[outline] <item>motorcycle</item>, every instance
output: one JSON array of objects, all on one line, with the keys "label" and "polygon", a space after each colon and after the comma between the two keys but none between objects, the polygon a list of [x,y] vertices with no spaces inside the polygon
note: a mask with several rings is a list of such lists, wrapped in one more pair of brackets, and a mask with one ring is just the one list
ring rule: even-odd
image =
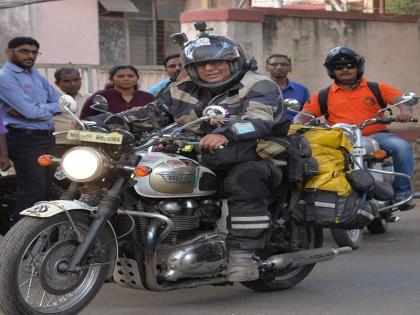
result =
[{"label": "motorcycle", "polygon": [[[329,127],[316,122],[315,117],[311,116],[311,121],[307,124],[314,125],[319,125],[329,128],[338,128],[344,131],[345,134],[353,146],[353,152],[351,152],[351,158],[354,164],[354,169],[364,169],[369,171],[374,177],[376,186],[380,187],[381,193],[369,198],[369,201],[376,205],[378,212],[378,216],[370,223],[367,226],[368,231],[374,234],[386,233],[389,223],[397,222],[400,218],[392,213],[397,211],[401,205],[411,200],[414,196],[414,190],[411,178],[405,174],[394,172],[392,160],[385,151],[380,149],[377,141],[372,138],[363,136],[361,131],[368,126],[376,124],[390,124],[396,121],[392,117],[383,114],[388,111],[397,106],[403,104],[414,106],[420,98],[413,93],[405,93],[401,101],[386,108],[379,110],[375,118],[366,120],[358,126],[351,124],[339,123]],[[354,249],[360,248],[363,237],[363,230],[357,229],[349,230],[335,229],[331,229],[331,233],[338,246],[349,246]],[[392,183],[395,177],[402,177],[409,180],[411,187],[412,194],[406,199],[395,203],[393,194]],[[293,110],[297,106],[293,100],[289,100],[289,110]],[[412,118],[410,122],[417,122],[417,118]]]},{"label": "motorcycle", "polygon": [[[51,162],[59,162],[66,176],[73,181],[61,200],[41,202],[21,212],[22,218],[6,235],[0,247],[0,305],[5,314],[76,314],[91,301],[106,279],[113,279],[119,286],[143,290],[161,291],[210,285],[230,285],[226,275],[227,259],[225,218],[228,211],[226,201],[217,189],[216,174],[189,156],[191,147],[197,144],[198,138],[185,129],[192,125],[212,119],[224,119],[226,114],[221,106],[208,106],[203,111],[202,117],[184,126],[173,124],[158,130],[145,130],[139,138],[131,133],[129,124],[124,122],[124,128],[116,127],[115,121],[107,127],[81,122],[82,130],[69,130],[67,138],[81,140],[86,145],[72,148],[60,159],[50,157]],[[323,248],[323,230],[295,224],[289,217],[287,208],[292,185],[283,185],[283,189],[271,202],[273,226],[266,247],[256,253],[260,272],[259,280],[241,283],[254,291],[275,291],[291,288],[305,278],[318,262],[330,260],[339,255],[351,252],[351,247]],[[165,147],[172,147],[172,153],[165,152]]]}]

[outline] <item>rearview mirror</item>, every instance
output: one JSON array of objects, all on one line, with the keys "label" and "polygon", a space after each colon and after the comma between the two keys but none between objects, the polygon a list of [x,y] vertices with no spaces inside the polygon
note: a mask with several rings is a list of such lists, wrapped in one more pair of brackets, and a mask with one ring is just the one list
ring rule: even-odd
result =
[{"label": "rearview mirror", "polygon": [[403,100],[405,105],[411,106],[415,106],[418,102],[420,99],[416,94],[412,92],[409,92],[402,95],[402,100]]},{"label": "rearview mirror", "polygon": [[107,99],[101,95],[95,95],[93,98],[93,104],[89,107],[97,111],[104,113],[108,113],[108,109],[109,107]]},{"label": "rearview mirror", "polygon": [[58,103],[61,108],[66,112],[68,112],[77,113],[78,107],[78,105],[76,101],[72,96],[65,94],[64,94],[58,99]]},{"label": "rearview mirror", "polygon": [[300,104],[296,99],[290,98],[288,98],[283,101],[283,103],[284,107],[293,112],[299,112],[300,110]]},{"label": "rearview mirror", "polygon": [[207,117],[211,119],[220,119],[229,117],[229,112],[221,106],[215,105],[211,105],[207,107],[202,111],[202,117]]}]

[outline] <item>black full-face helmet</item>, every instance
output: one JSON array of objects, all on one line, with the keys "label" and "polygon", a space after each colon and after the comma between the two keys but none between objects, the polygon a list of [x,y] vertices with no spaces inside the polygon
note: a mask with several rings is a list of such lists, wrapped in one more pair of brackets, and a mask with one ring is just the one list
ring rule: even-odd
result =
[{"label": "black full-face helmet", "polygon": [[363,75],[365,68],[364,64],[365,62],[364,58],[353,50],[345,47],[335,47],[328,53],[325,59],[324,66],[327,70],[328,75],[333,79],[337,79],[334,72],[334,66],[338,64],[356,63],[357,67],[357,79],[360,80]]},{"label": "black full-face helmet", "polygon": [[[184,46],[181,55],[181,61],[188,74],[193,81],[200,86],[214,90],[222,91],[228,88],[240,80],[243,76],[247,69],[246,57],[240,45],[227,37],[215,35],[211,35],[205,32],[201,32],[198,37],[188,41]],[[208,61],[219,61],[221,60],[228,61],[231,75],[226,79],[220,82],[214,83],[208,83],[201,80],[197,72],[197,64]]]}]

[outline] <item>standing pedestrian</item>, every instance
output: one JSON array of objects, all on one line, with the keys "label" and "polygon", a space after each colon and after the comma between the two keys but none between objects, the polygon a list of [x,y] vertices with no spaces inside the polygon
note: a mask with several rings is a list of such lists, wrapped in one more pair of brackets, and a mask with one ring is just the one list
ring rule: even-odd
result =
[{"label": "standing pedestrian", "polygon": [[60,95],[37,70],[33,68],[36,59],[40,54],[39,49],[40,45],[35,39],[28,37],[16,37],[9,41],[6,51],[8,61],[0,71],[0,112],[3,116],[4,124],[8,130],[6,137],[9,156],[14,165],[17,176],[16,201],[16,213],[12,219],[17,221],[19,212],[31,206],[38,201],[48,199],[48,193],[53,177],[54,167],[45,168],[38,165],[37,160],[40,155],[47,154],[54,154],[55,148],[55,139],[53,135],[53,116],[62,113],[57,103]]},{"label": "standing pedestrian", "polygon": [[[291,98],[295,99],[299,102],[300,106],[299,111],[307,101],[309,99],[310,95],[308,88],[302,84],[291,80],[288,78],[288,74],[292,71],[292,64],[291,60],[287,55],[281,54],[274,54],[269,56],[266,60],[266,70],[272,80],[282,89],[283,99]],[[284,113],[287,119],[292,120],[296,114],[286,109]]]},{"label": "standing pedestrian", "polygon": [[148,89],[148,92],[152,94],[157,98],[171,83],[181,80],[187,76],[186,72],[183,68],[179,54],[174,54],[166,57],[163,63],[164,66],[169,78],[159,82]]},{"label": "standing pedestrian", "polygon": [[[69,67],[59,69],[54,73],[55,79],[55,83],[63,93],[72,96],[78,104],[78,109],[75,114],[79,117],[83,106],[87,99],[91,95],[85,92],[81,91],[82,80],[79,72],[77,69]],[[73,128],[74,124],[74,120],[66,113],[62,113],[62,114],[54,116],[54,127],[56,132],[66,131]],[[70,144],[75,145],[77,142],[66,139],[66,133],[60,133],[56,135],[57,151],[61,151],[66,150],[66,146],[61,145],[68,145]],[[58,156],[65,152],[59,152]]]},{"label": "standing pedestrian", "polygon": [[154,96],[147,92],[138,89],[138,81],[140,77],[136,68],[131,65],[117,65],[110,70],[109,75],[110,84],[106,89],[98,91],[88,98],[83,107],[80,117],[83,119],[90,116],[94,116],[101,113],[89,107],[93,104],[94,96],[99,95],[103,96],[108,102],[109,106],[108,111],[112,113],[117,113],[128,110],[132,108],[146,105],[154,100]]}]

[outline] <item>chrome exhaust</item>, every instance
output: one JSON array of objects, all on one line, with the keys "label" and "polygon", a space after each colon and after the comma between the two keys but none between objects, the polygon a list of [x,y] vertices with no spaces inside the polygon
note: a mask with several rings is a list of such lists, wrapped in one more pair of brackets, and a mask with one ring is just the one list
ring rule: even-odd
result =
[{"label": "chrome exhaust", "polygon": [[348,254],[352,252],[352,247],[341,247],[339,248],[319,248],[295,252],[276,255],[272,256],[265,260],[260,262],[259,265],[260,269],[268,270],[272,269],[277,270],[281,270],[286,268],[290,268],[297,267],[334,259],[338,255]]}]

